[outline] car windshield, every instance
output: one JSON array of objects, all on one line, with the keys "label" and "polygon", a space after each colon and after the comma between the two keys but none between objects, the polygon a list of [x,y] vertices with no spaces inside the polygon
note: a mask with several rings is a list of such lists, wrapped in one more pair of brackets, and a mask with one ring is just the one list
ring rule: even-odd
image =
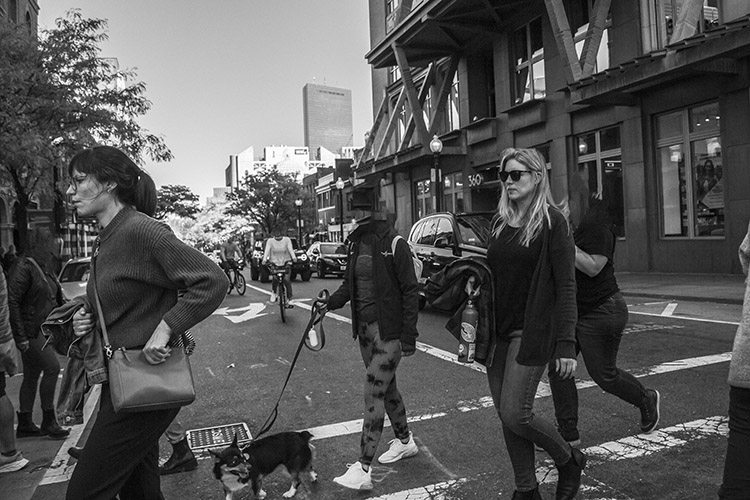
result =
[{"label": "car windshield", "polygon": [[325,254],[334,255],[332,254],[346,255],[347,251],[345,246],[340,244],[334,243],[328,244],[321,244],[320,249],[321,249],[321,253]]},{"label": "car windshield", "polygon": [[465,214],[456,216],[457,224],[461,239],[465,244],[484,248],[488,247],[490,232],[490,226],[492,218],[492,213],[484,213],[480,214]]},{"label": "car windshield", "polygon": [[66,265],[60,277],[60,282],[64,283],[67,282],[76,282],[87,281],[90,264],[90,262],[79,262],[77,263],[73,263]]}]

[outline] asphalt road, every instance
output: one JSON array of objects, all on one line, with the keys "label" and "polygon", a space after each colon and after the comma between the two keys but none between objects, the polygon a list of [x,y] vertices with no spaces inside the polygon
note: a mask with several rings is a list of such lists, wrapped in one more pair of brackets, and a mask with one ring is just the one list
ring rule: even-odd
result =
[{"label": "asphalt road", "polygon": [[[327,315],[324,324],[328,344],[322,352],[302,351],[279,408],[279,414],[271,432],[307,429],[315,436],[315,466],[320,482],[300,488],[296,499],[475,499],[510,498],[513,491],[512,473],[482,367],[455,363],[456,342],[443,327],[448,317],[427,307],[420,313],[418,353],[402,361],[397,377],[420,453],[415,457],[390,465],[373,464],[374,491],[354,493],[330,481],[358,458],[360,420],[363,412],[362,395],[363,365],[352,337],[348,308]],[[619,365],[662,393],[662,414],[658,432],[645,436],[638,434],[639,411],[593,385],[581,362],[578,372],[582,447],[590,455],[579,499],[715,499],[726,447],[727,373],[733,335],[740,317],[740,306],[691,302],[666,302],[628,297],[631,315],[619,356]],[[183,409],[178,417],[189,430],[244,422],[255,434],[273,409],[297,345],[310,315],[310,300],[321,288],[336,289],[339,279],[313,279],[308,283],[294,282],[295,294],[302,304],[289,312],[286,324],[281,322],[277,307],[267,302],[270,285],[250,282],[245,296],[229,295],[216,313],[194,329],[199,347],[192,361],[198,392],[197,402]],[[65,484],[75,462],[64,453],[68,446],[85,441],[85,428],[78,427],[68,442],[25,438],[17,444],[31,462],[23,471],[0,475],[0,496],[3,500],[64,499]],[[166,499],[222,499],[222,489],[211,473],[212,459],[204,455],[197,470],[163,478],[162,486]],[[555,470],[545,453],[538,453],[538,471],[544,498],[554,498]],[[289,487],[286,475],[278,471],[264,481],[269,498],[279,498]],[[553,410],[546,384],[541,385],[535,411],[551,418]],[[16,402],[20,376],[7,380],[12,400]],[[382,453],[393,435],[387,427],[377,453]],[[235,498],[254,498],[248,488]],[[169,444],[162,442],[162,457],[169,456]]]}]

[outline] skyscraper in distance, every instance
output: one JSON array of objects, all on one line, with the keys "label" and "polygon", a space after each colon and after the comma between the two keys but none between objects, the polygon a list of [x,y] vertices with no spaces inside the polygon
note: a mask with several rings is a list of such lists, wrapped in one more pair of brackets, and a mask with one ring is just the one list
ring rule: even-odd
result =
[{"label": "skyscraper in distance", "polygon": [[310,150],[310,154],[314,156],[317,150],[321,146],[334,153],[340,153],[342,148],[353,146],[352,94],[351,90],[309,83],[303,87],[304,143]]}]

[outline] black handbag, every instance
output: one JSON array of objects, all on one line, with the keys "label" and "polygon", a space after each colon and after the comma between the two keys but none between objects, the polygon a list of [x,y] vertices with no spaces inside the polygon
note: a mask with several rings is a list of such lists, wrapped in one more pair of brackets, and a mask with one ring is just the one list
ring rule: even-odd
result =
[{"label": "black handbag", "polygon": [[182,333],[181,338],[181,347],[173,347],[169,357],[162,363],[153,365],[148,362],[140,349],[130,349],[120,348],[112,350],[96,285],[95,261],[98,250],[98,244],[92,262],[92,277],[100,327],[103,335],[105,354],[107,359],[109,384],[112,402],[115,412],[135,412],[159,410],[179,407],[191,404],[196,396],[191,366],[185,348],[189,343]]}]

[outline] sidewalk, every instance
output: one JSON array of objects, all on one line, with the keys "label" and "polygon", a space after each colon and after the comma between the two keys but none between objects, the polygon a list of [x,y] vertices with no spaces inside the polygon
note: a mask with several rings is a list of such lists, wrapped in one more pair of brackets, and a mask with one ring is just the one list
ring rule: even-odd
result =
[{"label": "sidewalk", "polygon": [[616,272],[616,277],[622,293],[626,296],[650,297],[664,299],[678,299],[729,304],[742,304],[744,296],[745,287],[743,275],[686,274],[646,273]]}]

